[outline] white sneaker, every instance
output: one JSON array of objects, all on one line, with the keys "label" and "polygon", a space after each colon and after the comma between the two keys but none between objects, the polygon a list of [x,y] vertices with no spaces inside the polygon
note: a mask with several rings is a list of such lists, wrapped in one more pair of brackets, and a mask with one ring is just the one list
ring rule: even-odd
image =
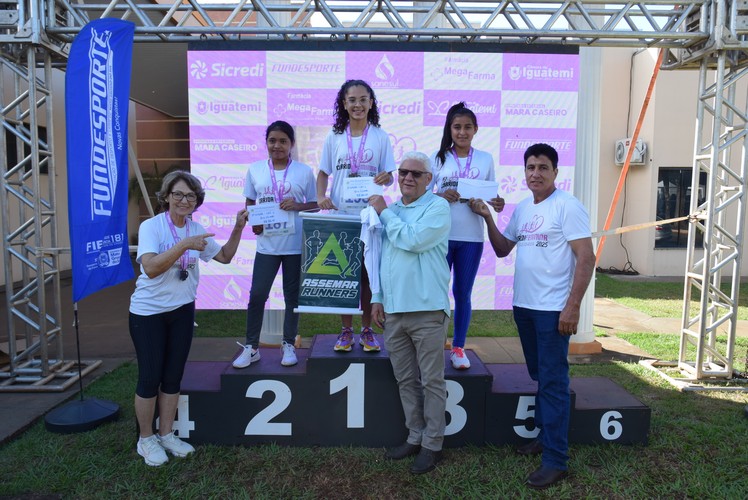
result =
[{"label": "white sneaker", "polygon": [[295,348],[293,345],[283,341],[281,346],[282,358],[281,362],[282,366],[291,366],[296,365],[298,361],[295,352]]},{"label": "white sneaker", "polygon": [[177,457],[185,457],[196,450],[194,447],[175,436],[173,432],[172,432],[164,436],[158,436],[158,440],[162,448]]},{"label": "white sneaker", "polygon": [[137,445],[137,453],[144,458],[146,464],[150,466],[159,466],[169,461],[164,449],[155,435],[153,435],[146,438],[139,438]]},{"label": "white sneaker", "polygon": [[460,370],[462,370],[470,368],[470,363],[465,353],[463,348],[459,347],[453,347],[451,353],[450,358],[453,368]]},{"label": "white sneaker", "polygon": [[260,360],[260,353],[258,349],[253,350],[251,345],[244,345],[238,342],[237,343],[244,349],[232,363],[233,368],[244,368],[250,366],[251,363],[256,362]]}]

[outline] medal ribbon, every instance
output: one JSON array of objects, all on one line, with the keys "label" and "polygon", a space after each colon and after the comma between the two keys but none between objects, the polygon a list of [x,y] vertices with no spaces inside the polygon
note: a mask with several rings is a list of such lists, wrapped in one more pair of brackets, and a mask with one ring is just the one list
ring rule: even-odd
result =
[{"label": "medal ribbon", "polygon": [[463,170],[459,159],[456,152],[455,148],[451,148],[451,152],[456,163],[458,167],[458,178],[467,178],[468,173],[469,174],[472,161],[473,153],[473,148],[471,147],[467,156],[466,161],[465,169]]},{"label": "medal ribbon", "polygon": [[359,163],[362,161],[365,148],[366,139],[368,134],[369,125],[367,124],[362,132],[361,141],[359,146],[357,155],[354,157],[353,151],[352,138],[350,126],[346,127],[346,135],[351,168],[351,175],[354,176],[358,175]]},{"label": "medal ribbon", "polygon": [[[164,212],[164,215],[167,221],[167,223],[172,234],[175,244],[182,240],[177,235],[176,229],[170,216],[168,212]],[[180,257],[180,268],[183,272],[187,270],[189,255],[189,250],[186,250]],[[189,220],[186,219],[186,236],[189,237]]]},{"label": "medal ribbon", "polygon": [[289,154],[288,160],[281,184],[279,186],[276,179],[275,170],[272,161],[268,158],[268,165],[270,172],[272,187],[273,192],[276,202],[280,204],[282,202],[287,174],[290,168],[289,168],[292,161]]}]

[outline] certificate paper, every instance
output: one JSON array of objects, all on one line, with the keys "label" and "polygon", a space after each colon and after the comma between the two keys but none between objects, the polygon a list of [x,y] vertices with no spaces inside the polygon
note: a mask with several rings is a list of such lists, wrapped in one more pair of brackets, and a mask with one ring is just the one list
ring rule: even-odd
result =
[{"label": "certificate paper", "polygon": [[280,209],[279,203],[261,203],[263,204],[253,205],[247,207],[249,214],[249,221],[250,225],[263,225],[287,222],[289,218],[288,212]]},{"label": "certificate paper", "polygon": [[369,197],[373,195],[383,195],[383,186],[375,184],[374,177],[370,177],[349,177],[344,180],[343,198],[347,200],[368,200]]},{"label": "certificate paper", "polygon": [[481,199],[485,201],[489,200],[498,196],[498,183],[493,181],[489,181],[472,179],[460,178],[458,182],[457,190],[460,195],[460,200],[468,200],[471,198]]}]

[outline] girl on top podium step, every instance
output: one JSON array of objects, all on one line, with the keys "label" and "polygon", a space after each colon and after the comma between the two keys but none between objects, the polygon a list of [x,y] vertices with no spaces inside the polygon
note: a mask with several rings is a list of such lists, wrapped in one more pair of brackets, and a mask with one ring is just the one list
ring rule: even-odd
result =
[{"label": "girl on top podium step", "polygon": [[[344,181],[347,177],[364,176],[372,177],[377,185],[390,185],[393,181],[392,173],[396,168],[392,144],[387,133],[380,128],[376,96],[369,84],[361,80],[348,80],[340,87],[334,107],[335,122],[324,143],[317,179],[317,196],[319,208],[329,210],[333,209],[345,214],[359,215],[361,210],[367,206],[368,200],[345,200],[343,194]],[[359,342],[365,352],[375,352],[381,349],[371,327],[371,294],[366,268],[361,268],[361,291],[362,325]],[[351,315],[343,315],[341,332],[334,347],[334,351],[351,352],[354,341]],[[333,179],[329,197],[326,193],[331,175]]]}]

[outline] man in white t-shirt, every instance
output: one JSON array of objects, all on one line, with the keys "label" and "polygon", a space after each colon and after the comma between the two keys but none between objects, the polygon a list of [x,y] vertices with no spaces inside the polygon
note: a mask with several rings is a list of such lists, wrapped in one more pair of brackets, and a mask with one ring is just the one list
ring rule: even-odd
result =
[{"label": "man in white t-shirt", "polygon": [[587,210],[572,194],[556,189],[555,180],[558,174],[558,153],[548,144],[533,144],[524,153],[526,183],[533,195],[518,203],[503,235],[498,231],[488,208],[482,200],[470,200],[470,208],[485,219],[491,244],[498,257],[505,257],[517,246],[514,283],[513,310],[529,374],[538,384],[535,411],[535,422],[540,431],[537,439],[519,448],[517,452],[524,455],[542,454],[542,465],[528,476],[527,485],[536,488],[546,488],[567,476],[568,448],[568,430],[570,411],[568,353],[569,337],[577,332],[581,302],[592,276],[595,262]]}]

